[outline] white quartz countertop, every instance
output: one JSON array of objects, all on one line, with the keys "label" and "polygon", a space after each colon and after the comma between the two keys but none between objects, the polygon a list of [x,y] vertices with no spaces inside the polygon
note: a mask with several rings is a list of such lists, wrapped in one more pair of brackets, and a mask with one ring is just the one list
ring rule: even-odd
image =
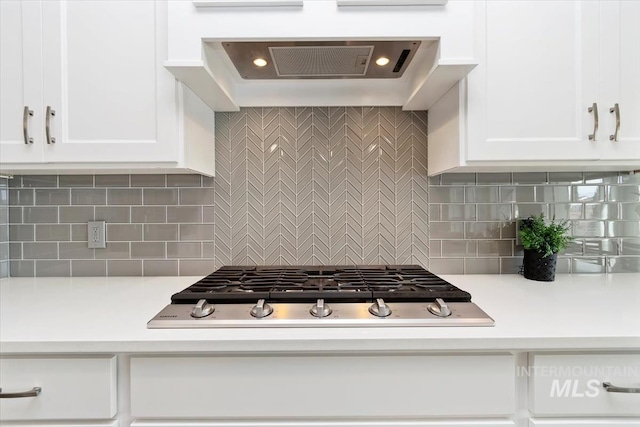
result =
[{"label": "white quartz countertop", "polygon": [[473,301],[495,320],[495,327],[318,328],[165,329],[146,329],[146,323],[170,301],[170,296],[196,281],[199,277],[94,278],[13,278],[0,280],[0,354],[36,353],[86,353],[275,352],[294,352],[451,351],[602,349],[640,349],[640,274],[612,274],[608,275],[558,275],[555,282],[549,283],[531,281],[517,275],[442,275],[451,283],[471,293]]}]

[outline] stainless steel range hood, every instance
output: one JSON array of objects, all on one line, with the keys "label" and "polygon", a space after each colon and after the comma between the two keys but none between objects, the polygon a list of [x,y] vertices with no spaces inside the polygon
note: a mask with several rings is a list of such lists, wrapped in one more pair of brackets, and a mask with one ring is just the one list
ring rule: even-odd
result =
[{"label": "stainless steel range hood", "polygon": [[[418,40],[399,40],[397,41],[317,41],[297,42],[293,41],[279,42],[222,42],[225,51],[241,77],[248,80],[275,79],[379,79],[401,78],[422,43]],[[254,61],[262,61],[261,66],[256,66]]]}]

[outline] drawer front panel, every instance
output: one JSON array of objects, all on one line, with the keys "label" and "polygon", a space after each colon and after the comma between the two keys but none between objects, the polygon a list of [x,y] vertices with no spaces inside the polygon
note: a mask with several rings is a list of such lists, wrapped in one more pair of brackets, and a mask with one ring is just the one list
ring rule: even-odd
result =
[{"label": "drawer front panel", "polygon": [[307,421],[274,421],[258,422],[252,421],[244,422],[210,421],[135,421],[131,423],[130,427],[515,427],[515,423],[509,420],[505,420],[487,419],[488,420],[459,421],[373,421],[350,421],[346,422],[336,421],[318,422],[313,420]]},{"label": "drawer front panel", "polygon": [[187,357],[131,357],[131,409],[133,417],[160,418],[187,418],[210,417],[243,418],[319,418],[354,417],[365,418],[470,415],[506,415],[514,412],[515,367],[513,355],[434,356],[415,355],[399,356],[343,356]]},{"label": "drawer front panel", "polygon": [[529,422],[529,427],[640,427],[640,419],[635,420],[627,418],[623,420],[607,419],[595,419],[591,420],[585,419],[564,419],[560,420],[556,419],[544,420],[531,419]]},{"label": "drawer front panel", "polygon": [[0,399],[0,420],[106,419],[111,418],[116,414],[116,357],[78,358],[16,358],[0,358],[0,386],[3,392],[22,392],[39,386],[43,391],[36,397]]},{"label": "drawer front panel", "polygon": [[541,355],[531,355],[530,386],[530,393],[532,413],[538,416],[640,416],[640,394],[607,392],[602,386],[603,381],[621,387],[640,387],[640,354],[605,354]]}]

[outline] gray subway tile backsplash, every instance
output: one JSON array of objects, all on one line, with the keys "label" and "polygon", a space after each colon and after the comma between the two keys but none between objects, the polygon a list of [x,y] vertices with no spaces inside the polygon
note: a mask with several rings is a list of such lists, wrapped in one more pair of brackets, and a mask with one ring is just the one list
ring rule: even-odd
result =
[{"label": "gray subway tile backsplash", "polygon": [[[393,263],[421,264],[438,274],[519,273],[522,262],[522,246],[515,245],[516,229],[514,219],[540,213],[552,218],[569,220],[576,239],[558,258],[558,273],[640,272],[640,177],[626,173],[594,172],[516,172],[447,174],[426,178],[426,114],[391,108],[255,108],[216,114],[216,178],[182,174],[17,176],[7,182],[0,179],[0,274],[8,268],[13,276],[99,275],[118,276],[164,275],[205,275],[224,264]],[[87,249],[87,220],[107,221],[107,248]],[[364,123],[380,123],[378,130],[390,142],[382,152],[365,140]],[[265,129],[277,118],[276,151],[264,143]],[[3,221],[7,236],[3,247]],[[248,131],[258,138],[244,138]],[[317,135],[344,136],[329,139]]]},{"label": "gray subway tile backsplash", "polygon": [[72,261],[66,260],[35,260],[35,275],[38,277],[51,277],[70,276],[71,272],[70,266]]},{"label": "gray subway tile backsplash", "polygon": [[58,187],[58,176],[54,175],[27,175],[22,177],[22,181],[21,185],[25,188],[32,188],[39,187],[37,188],[48,187]]},{"label": "gray subway tile backsplash", "polygon": [[95,219],[98,220],[104,221],[108,223],[131,223],[131,207],[127,206],[97,206],[95,209]]},{"label": "gray subway tile backsplash", "polygon": [[636,237],[640,236],[640,221],[608,221],[607,234],[608,237]]},{"label": "gray subway tile backsplash", "polygon": [[122,260],[112,259],[107,261],[107,276],[143,276],[142,260]]},{"label": "gray subway tile backsplash", "polygon": [[[178,260],[143,260],[143,276],[175,276],[179,275]],[[203,275],[209,274],[214,269],[210,269],[208,273],[203,273]]]},{"label": "gray subway tile backsplash", "polygon": [[70,226],[67,224],[37,224],[35,227],[35,240],[40,241],[69,241],[71,238]]},{"label": "gray subway tile backsplash", "polygon": [[174,241],[178,240],[178,224],[145,224],[143,227],[143,237],[145,241]]},{"label": "gray subway tile backsplash", "polygon": [[58,259],[58,242],[23,242],[23,259]]},{"label": "gray subway tile backsplash", "polygon": [[640,185],[612,185],[608,187],[608,201],[613,202],[629,202],[640,203]]},{"label": "gray subway tile backsplash", "polygon": [[130,183],[132,187],[165,187],[167,178],[166,175],[160,174],[142,174],[140,175],[131,175],[130,179]]},{"label": "gray subway tile backsplash", "polygon": [[106,274],[106,260],[71,260],[71,275],[75,277],[103,276],[107,275]]},{"label": "gray subway tile backsplash", "polygon": [[53,205],[57,206],[62,205],[69,205],[71,200],[70,195],[70,189],[35,189],[35,205]]},{"label": "gray subway tile backsplash", "polygon": [[86,242],[59,242],[59,259],[92,259],[95,257],[95,253],[96,249],[88,248]]},{"label": "gray subway tile backsplash", "polygon": [[23,207],[23,223],[58,223],[58,207]]},{"label": "gray subway tile backsplash", "polygon": [[94,187],[94,175],[61,175],[58,179],[58,183],[59,187],[72,187],[76,188],[81,187]]},{"label": "gray subway tile backsplash", "polygon": [[505,186],[500,188],[500,201],[504,203],[525,202],[535,202],[535,187],[531,186]]},{"label": "gray subway tile backsplash", "polygon": [[144,205],[174,205],[178,204],[178,189],[172,188],[173,189],[163,188],[144,188],[143,191],[143,201]]},{"label": "gray subway tile backsplash", "polygon": [[105,205],[107,198],[106,194],[106,189],[97,189],[79,188],[75,188],[71,190],[71,205]]},{"label": "gray subway tile backsplash", "polygon": [[96,175],[94,181],[95,179],[95,187],[129,187],[130,183],[130,175]]},{"label": "gray subway tile backsplash", "polygon": [[441,219],[444,221],[472,221],[476,220],[476,206],[473,204],[442,204],[441,207]]},{"label": "gray subway tile backsplash", "polygon": [[133,206],[131,209],[131,223],[163,223],[167,222],[167,208],[164,206],[156,206],[142,207]]},{"label": "gray subway tile backsplash", "polygon": [[499,188],[495,186],[476,186],[474,187],[467,187],[465,190],[465,201],[468,203],[495,203],[499,202]]},{"label": "gray subway tile backsplash", "polygon": [[535,198],[537,202],[547,202],[551,203],[566,202],[571,202],[571,186],[535,186]]},{"label": "gray subway tile backsplash", "polygon": [[142,191],[144,190],[137,188],[139,189],[107,189],[107,203],[110,205],[142,205]]},{"label": "gray subway tile backsplash", "polygon": [[[95,219],[95,208],[92,206],[60,206],[59,209],[60,223],[85,223]],[[25,215],[24,222],[27,222]]]},{"label": "gray subway tile backsplash", "polygon": [[572,187],[572,202],[604,202],[605,198],[605,186],[585,185],[578,185]]}]

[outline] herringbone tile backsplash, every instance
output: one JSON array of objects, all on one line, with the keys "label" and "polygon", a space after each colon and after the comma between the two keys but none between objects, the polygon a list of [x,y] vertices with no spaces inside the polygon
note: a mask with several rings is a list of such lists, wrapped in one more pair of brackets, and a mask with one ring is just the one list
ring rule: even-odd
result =
[{"label": "herringbone tile backsplash", "polygon": [[250,108],[237,113],[218,114],[216,122],[215,236],[215,262],[217,266],[228,264],[379,264],[412,263],[428,265],[427,181],[426,176],[426,112],[404,112],[399,108]]}]

